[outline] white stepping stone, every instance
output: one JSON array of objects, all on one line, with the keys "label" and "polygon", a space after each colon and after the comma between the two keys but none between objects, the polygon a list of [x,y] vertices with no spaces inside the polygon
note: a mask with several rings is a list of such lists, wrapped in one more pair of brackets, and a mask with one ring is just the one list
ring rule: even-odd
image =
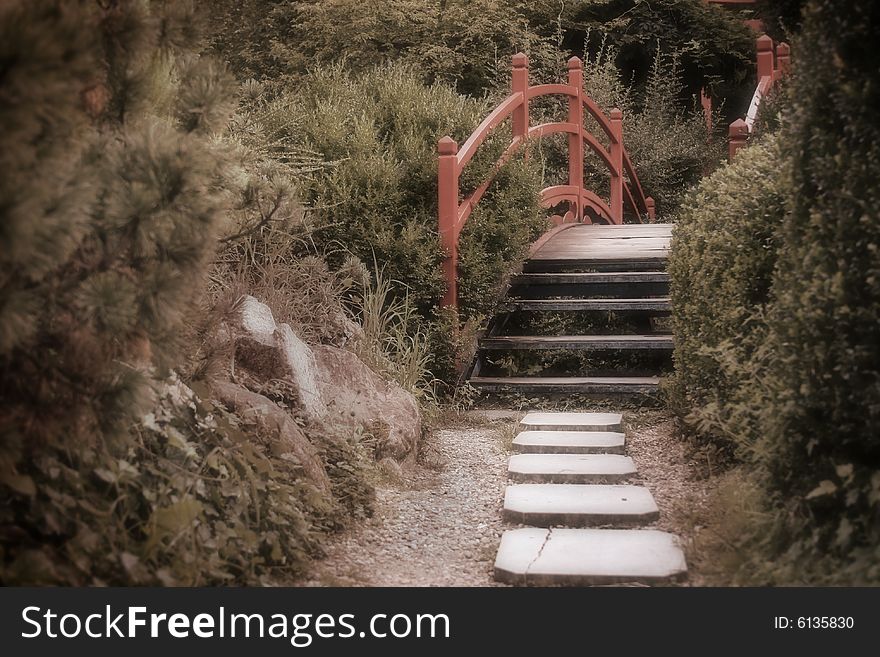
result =
[{"label": "white stepping stone", "polygon": [[524,429],[538,431],[606,431],[617,432],[622,430],[622,416],[618,413],[585,413],[563,412],[530,412],[519,422]]},{"label": "white stepping stone", "polygon": [[659,510],[653,497],[647,488],[629,485],[530,484],[532,483],[508,485],[505,492],[503,515],[504,521],[544,527],[559,525],[571,527],[579,527],[605,525],[637,525],[651,523],[659,518]]},{"label": "white stepping stone", "polygon": [[509,461],[508,472],[511,479],[520,482],[588,484],[617,483],[635,474],[636,468],[631,458],[619,455],[603,454],[582,455],[578,454],[519,454],[511,456]]},{"label": "white stepping stone", "polygon": [[656,530],[574,529],[551,529],[524,528],[507,531],[503,534],[495,562],[495,580],[512,584],[541,586],[556,585],[596,585],[635,582],[652,583],[683,579],[687,573],[685,557],[674,535]]},{"label": "white stepping stone", "polygon": [[514,450],[523,453],[576,454],[604,453],[609,454],[624,454],[625,434],[616,432],[576,431],[535,431],[527,430],[519,433],[514,439],[512,445]]}]

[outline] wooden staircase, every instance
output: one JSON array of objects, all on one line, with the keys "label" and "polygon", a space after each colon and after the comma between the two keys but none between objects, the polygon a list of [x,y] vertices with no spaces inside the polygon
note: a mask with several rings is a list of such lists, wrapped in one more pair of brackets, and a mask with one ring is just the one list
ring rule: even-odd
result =
[{"label": "wooden staircase", "polygon": [[560,227],[535,246],[521,273],[513,277],[497,314],[481,338],[469,378],[470,385],[484,392],[577,393],[596,395],[649,394],[657,391],[661,376],[671,365],[672,337],[668,321],[671,310],[668,273],[664,272],[672,226],[668,224],[602,226],[577,224]]}]

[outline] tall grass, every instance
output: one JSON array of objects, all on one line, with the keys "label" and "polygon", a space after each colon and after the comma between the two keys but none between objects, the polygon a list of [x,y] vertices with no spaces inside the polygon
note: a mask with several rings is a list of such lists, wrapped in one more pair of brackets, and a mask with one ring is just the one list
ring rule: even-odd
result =
[{"label": "tall grass", "polygon": [[384,274],[384,269],[376,267],[373,277],[365,277],[362,282],[360,293],[353,302],[355,314],[363,329],[363,336],[356,342],[355,351],[360,358],[375,371],[394,381],[422,402],[429,402],[434,400],[433,380],[428,369],[430,358],[427,333],[421,328],[422,321],[408,295],[401,296],[394,293],[394,282]]}]

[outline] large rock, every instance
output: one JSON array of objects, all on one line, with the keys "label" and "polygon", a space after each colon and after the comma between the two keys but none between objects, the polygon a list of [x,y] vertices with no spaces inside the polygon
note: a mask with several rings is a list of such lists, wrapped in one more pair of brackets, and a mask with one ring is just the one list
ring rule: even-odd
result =
[{"label": "large rock", "polygon": [[240,304],[239,324],[231,331],[235,337],[235,365],[262,381],[283,380],[291,384],[296,391],[304,417],[312,422],[354,430],[359,428],[375,437],[377,459],[388,457],[402,460],[413,451],[421,431],[421,417],[415,398],[397,385],[383,379],[350,351],[326,345],[309,346],[298,337],[288,324],[276,324],[269,308],[251,296],[245,296]]},{"label": "large rock", "polygon": [[337,424],[361,427],[372,434],[376,441],[376,459],[391,457],[400,461],[411,453],[417,444],[421,431],[421,419],[418,403],[412,395],[397,385],[383,379],[351,352],[333,347],[320,345],[312,348],[317,365],[317,377],[321,394],[328,412],[327,419]]},{"label": "large rock", "polygon": [[251,417],[267,433],[270,450],[275,457],[283,459],[292,460],[302,466],[305,476],[322,492],[330,491],[330,482],[317,451],[288,412],[266,397],[253,392],[236,384],[226,381],[212,381],[211,386],[212,391],[218,400],[244,418]]},{"label": "large rock", "polygon": [[244,333],[235,338],[235,364],[242,367],[261,380],[285,379],[294,383],[303,409],[310,419],[321,418],[327,413],[317,383],[317,367],[314,356],[308,345],[298,338],[288,324],[277,325],[269,308],[250,296],[244,296],[240,306],[240,329]]}]

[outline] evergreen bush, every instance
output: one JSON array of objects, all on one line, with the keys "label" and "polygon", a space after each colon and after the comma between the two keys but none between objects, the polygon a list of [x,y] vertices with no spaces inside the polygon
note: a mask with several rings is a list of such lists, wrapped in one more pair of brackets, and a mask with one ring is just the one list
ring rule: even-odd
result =
[{"label": "evergreen bush", "polygon": [[752,387],[761,384],[750,377],[746,365],[766,338],[766,309],[779,246],[779,228],[785,214],[785,172],[780,170],[780,154],[775,138],[741,152],[732,165],[725,166],[706,178],[690,193],[676,222],[668,268],[671,280],[675,343],[674,355],[675,375],[666,385],[673,408],[703,434],[723,448],[737,450],[745,458],[756,436],[750,409],[744,409]]}]

